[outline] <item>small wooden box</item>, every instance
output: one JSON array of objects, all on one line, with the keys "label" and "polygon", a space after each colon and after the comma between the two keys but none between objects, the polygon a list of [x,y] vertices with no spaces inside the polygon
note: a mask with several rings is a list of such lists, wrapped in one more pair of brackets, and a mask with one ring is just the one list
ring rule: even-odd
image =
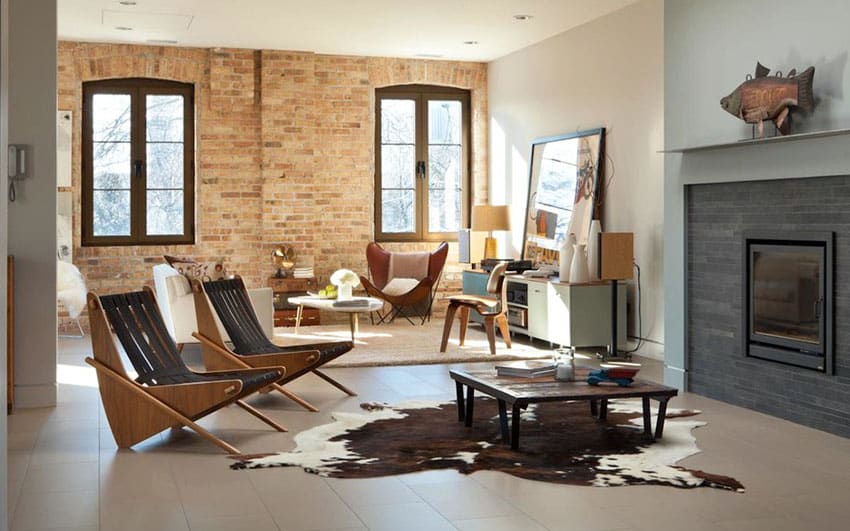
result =
[{"label": "small wooden box", "polygon": [[601,280],[629,280],[633,278],[634,258],[634,235],[630,232],[617,233],[613,232],[601,232],[599,236],[599,269],[598,273]]},{"label": "small wooden box", "polygon": [[[288,277],[284,278],[274,277],[269,277],[268,282],[274,293],[274,327],[295,326],[296,316],[296,306],[288,303],[287,298],[292,297],[306,295],[308,291],[317,291],[318,283],[315,277],[305,279]],[[307,326],[321,324],[319,310],[312,308],[303,308],[301,324]]]}]

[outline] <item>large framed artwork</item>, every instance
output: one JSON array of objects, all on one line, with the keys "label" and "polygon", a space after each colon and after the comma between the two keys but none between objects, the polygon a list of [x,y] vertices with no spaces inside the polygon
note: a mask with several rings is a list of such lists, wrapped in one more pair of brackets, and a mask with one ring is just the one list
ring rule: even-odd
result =
[{"label": "large framed artwork", "polygon": [[560,244],[570,233],[575,234],[577,243],[586,243],[591,221],[598,203],[600,174],[604,145],[604,127],[568,134],[541,138],[532,142],[530,162],[529,185],[522,258],[545,263],[555,262]]}]

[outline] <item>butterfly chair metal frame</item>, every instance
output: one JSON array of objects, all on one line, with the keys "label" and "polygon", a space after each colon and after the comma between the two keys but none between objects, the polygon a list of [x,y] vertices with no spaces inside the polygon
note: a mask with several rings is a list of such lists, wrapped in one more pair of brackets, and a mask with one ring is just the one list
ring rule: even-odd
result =
[{"label": "butterfly chair metal frame", "polygon": [[467,328],[470,308],[476,311],[484,318],[484,324],[491,354],[496,355],[495,338],[495,328],[497,324],[508,349],[512,346],[506,314],[507,310],[507,301],[506,292],[507,284],[504,273],[508,263],[502,262],[495,266],[488,277],[487,292],[494,296],[487,297],[468,294],[455,295],[450,297],[444,324],[444,329],[441,343],[440,352],[445,352],[455,315],[458,309],[460,310],[459,318],[460,322],[459,344],[463,347]]},{"label": "butterfly chair metal frame", "polygon": [[[268,386],[286,373],[283,367],[256,369],[198,372],[190,370],[183,361],[164,323],[152,291],[147,288],[143,291],[98,297],[91,291],[87,297],[94,357],[85,360],[96,369],[102,402],[115,440],[120,448],[128,448],[167,428],[184,426],[231,454],[240,454],[239,450],[198,425],[195,421],[232,403],[236,404],[278,431],[288,430],[246,403],[242,399]],[[113,335],[113,330],[127,357],[139,375],[135,380],[127,374]]]},{"label": "butterfly chair metal frame", "polygon": [[[415,324],[411,317],[420,318],[420,326],[430,320],[434,301],[448,254],[448,242],[442,242],[434,251],[430,252],[427,276],[420,280],[418,284],[406,293],[399,295],[391,295],[383,292],[383,288],[392,280],[388,278],[390,257],[393,253],[386,250],[376,242],[370,242],[367,246],[366,252],[370,278],[360,276],[360,281],[368,295],[383,300],[391,305],[391,309],[384,313],[377,311],[378,319],[376,324],[370,313],[373,325],[394,321],[396,317],[402,316],[411,324]],[[407,310],[418,309],[424,304],[421,315],[409,315]]]},{"label": "butterfly chair metal frame", "polygon": [[[286,375],[270,386],[309,411],[316,412],[317,408],[307,401],[284,388],[281,384],[291,381],[309,372],[313,373],[350,396],[357,394],[317,368],[347,352],[353,348],[353,341],[339,341],[286,346],[278,346],[271,342],[264,332],[257,318],[243,281],[238,277],[234,278],[207,282],[192,281],[198,327],[198,331],[192,335],[200,341],[204,363],[207,369],[227,369],[253,367],[281,366],[286,368]],[[229,347],[223,338],[216,320],[216,315],[233,343],[233,348]]]}]

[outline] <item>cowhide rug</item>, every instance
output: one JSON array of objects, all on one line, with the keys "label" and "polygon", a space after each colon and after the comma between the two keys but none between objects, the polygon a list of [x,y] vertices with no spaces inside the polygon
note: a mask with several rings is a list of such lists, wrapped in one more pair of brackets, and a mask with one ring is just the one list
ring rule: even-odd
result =
[{"label": "cowhide rug", "polygon": [[538,404],[523,412],[519,451],[512,451],[509,446],[501,443],[496,401],[478,398],[475,404],[475,419],[471,429],[458,422],[455,402],[405,402],[394,407],[380,404],[362,404],[360,413],[335,412],[334,422],[309,429],[295,436],[296,447],[292,452],[237,457],[232,469],[297,466],[322,476],[341,478],[368,478],[430,470],[453,468],[466,475],[479,470],[497,470],[528,479],[587,486],[664,485],[684,488],[711,487],[743,492],[743,486],[732,478],[676,466],[677,462],[700,451],[691,432],[706,423],[691,419],[698,411],[668,409],[663,439],[649,444],[643,437],[640,401],[610,401],[607,422],[590,417],[588,402]]}]

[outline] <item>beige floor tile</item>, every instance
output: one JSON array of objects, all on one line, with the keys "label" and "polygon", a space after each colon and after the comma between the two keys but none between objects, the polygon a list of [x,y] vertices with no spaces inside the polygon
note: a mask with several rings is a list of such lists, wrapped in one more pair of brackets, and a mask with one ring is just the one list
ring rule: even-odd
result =
[{"label": "beige floor tile", "polygon": [[308,473],[299,467],[278,467],[274,468],[260,469],[245,471],[246,475],[259,493],[273,493],[283,494],[294,491],[307,491],[316,490],[328,492],[329,487],[323,478],[315,474]]},{"label": "beige floor tile", "polygon": [[501,496],[475,483],[450,482],[446,483],[415,485],[410,487],[448,520],[456,520],[517,514],[519,510]]},{"label": "beige floor tile", "polygon": [[455,527],[461,531],[546,531],[545,527],[525,515],[509,516],[463,520],[457,520],[452,522]]},{"label": "beige floor tile", "polygon": [[52,465],[31,465],[28,470],[23,484],[22,491],[28,493],[75,491],[86,491],[98,486],[98,474],[99,464],[95,462],[85,462],[81,463],[63,463]]},{"label": "beige floor tile", "polygon": [[273,519],[270,515],[262,515],[258,516],[246,515],[238,516],[221,516],[213,518],[197,519],[190,519],[189,523],[191,531],[279,531],[280,528],[276,525]]},{"label": "beige floor tile", "polygon": [[471,476],[462,474],[453,469],[447,469],[445,470],[435,470],[397,476],[402,482],[408,485],[420,485],[436,483],[461,482],[468,482],[472,481]]},{"label": "beige floor tile", "polygon": [[398,479],[394,477],[387,477],[383,478],[361,479],[326,479],[328,484],[340,497],[350,507],[369,505],[379,505],[398,504],[419,502],[420,498],[411,489]]},{"label": "beige floor tile", "polygon": [[421,502],[387,505],[376,505],[355,507],[354,510],[370,531],[395,531],[399,530],[412,531],[450,531],[458,529],[438,512],[425,503]]},{"label": "beige floor tile", "polygon": [[278,526],[283,530],[292,531],[356,527],[364,525],[357,516],[330,488],[326,486],[327,490],[292,491],[285,493],[270,492],[266,491],[261,493],[262,500]]},{"label": "beige floor tile", "polygon": [[188,488],[180,487],[180,497],[187,516],[194,519],[210,518],[220,516],[251,515],[266,514],[266,509],[259,495],[248,480],[230,483],[202,484],[194,485]]},{"label": "beige floor tile", "polygon": [[12,528],[15,531],[25,531],[55,527],[73,527],[96,526],[98,522],[98,495],[97,490],[82,491],[35,493],[22,493],[16,507]]},{"label": "beige floor tile", "polygon": [[100,531],[188,531],[189,527],[182,505],[179,499],[168,501],[144,499],[128,499],[124,500],[115,500],[102,503],[100,513]]}]

